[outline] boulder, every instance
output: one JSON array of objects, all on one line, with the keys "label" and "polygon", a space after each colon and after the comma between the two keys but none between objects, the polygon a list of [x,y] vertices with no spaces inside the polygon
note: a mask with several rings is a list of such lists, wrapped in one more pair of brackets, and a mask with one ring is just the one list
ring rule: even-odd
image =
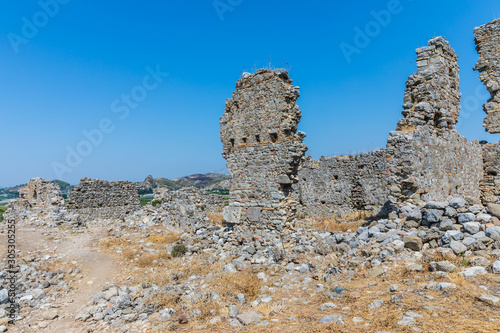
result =
[{"label": "boulder", "polygon": [[423,245],[423,243],[419,236],[411,236],[407,235],[403,237],[403,242],[405,243],[405,247],[410,249],[414,251],[419,251],[422,249]]}]

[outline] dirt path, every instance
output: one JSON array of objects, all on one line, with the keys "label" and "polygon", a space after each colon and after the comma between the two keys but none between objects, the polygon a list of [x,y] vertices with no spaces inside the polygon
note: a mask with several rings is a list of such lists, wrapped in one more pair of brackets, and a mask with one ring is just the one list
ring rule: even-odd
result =
[{"label": "dirt path", "polygon": [[96,247],[100,238],[103,237],[104,230],[91,226],[88,230],[82,233],[73,233],[67,232],[67,237],[64,237],[60,242],[56,242],[50,237],[40,236],[40,229],[24,229],[18,230],[19,248],[30,251],[47,246],[52,249],[57,247],[57,252],[65,254],[72,260],[76,260],[83,269],[82,274],[85,275],[76,290],[55,301],[59,307],[59,314],[60,318],[53,321],[45,329],[39,328],[38,332],[53,332],[76,333],[85,332],[74,319],[77,314],[82,311],[95,293],[99,292],[105,283],[112,280],[118,271],[119,267],[112,258],[105,254],[98,251]]}]

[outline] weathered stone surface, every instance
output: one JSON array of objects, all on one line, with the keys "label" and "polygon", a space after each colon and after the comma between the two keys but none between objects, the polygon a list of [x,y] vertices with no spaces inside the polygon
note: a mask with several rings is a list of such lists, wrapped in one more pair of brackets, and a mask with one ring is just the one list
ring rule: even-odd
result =
[{"label": "weathered stone surface", "polygon": [[454,252],[454,253],[458,255],[464,253],[466,250],[467,252],[467,247],[460,242],[461,241],[456,241],[452,240],[450,243],[450,247]]},{"label": "weathered stone surface", "polygon": [[42,318],[46,320],[52,320],[58,317],[58,311],[55,309],[48,309],[50,310],[45,310],[42,314]]},{"label": "weathered stone surface", "polygon": [[370,211],[376,214],[380,212],[388,199],[389,191],[387,180],[387,156],[385,150],[381,150],[354,156],[337,156],[316,160],[308,157],[299,173],[298,194],[298,200],[303,206],[308,215],[316,216],[337,214],[338,215],[347,215],[359,210],[364,211]]},{"label": "weathered stone surface", "polygon": [[231,223],[240,223],[241,221],[241,215],[242,209],[241,207],[231,206],[225,206],[223,210],[223,217],[226,222]]},{"label": "weathered stone surface", "polygon": [[436,223],[439,222],[441,217],[444,213],[444,211],[440,209],[427,209],[427,214],[426,212],[427,220],[428,221],[432,223]]},{"label": "weathered stone surface", "polygon": [[250,222],[259,222],[262,214],[262,208],[258,207],[249,207],[247,211],[247,217]]},{"label": "weathered stone surface", "polygon": [[490,203],[487,206],[488,210],[490,213],[492,215],[498,218],[500,218],[500,204],[496,204]]},{"label": "weathered stone surface", "polygon": [[297,203],[292,198],[292,184],[298,182],[297,173],[307,148],[302,142],[305,135],[297,132],[297,125],[302,115],[295,101],[300,95],[299,88],[294,86],[286,70],[274,70],[260,69],[254,74],[239,80],[232,98],[226,101],[225,113],[220,120],[221,128],[220,132],[224,150],[223,154],[232,177],[229,206],[242,207],[241,219],[247,216],[247,209],[255,206],[263,209],[259,220],[268,228],[282,225],[293,217]]},{"label": "weathered stone surface", "polygon": [[87,221],[99,218],[122,218],[140,209],[140,199],[137,184],[126,181],[121,181],[109,182],[97,179],[93,180],[89,178],[82,178],[80,184],[74,187],[70,193],[67,204],[68,210],[78,213]]},{"label": "weathered stone surface", "polygon": [[260,322],[262,319],[261,315],[256,312],[252,311],[246,311],[242,313],[237,315],[236,318],[244,325],[249,325]]},{"label": "weathered stone surface", "polygon": [[450,261],[443,261],[439,262],[431,262],[429,267],[431,271],[451,272],[453,272],[457,270],[457,267],[449,262]]},{"label": "weathered stone surface", "polygon": [[405,247],[410,249],[414,251],[419,251],[422,249],[423,245],[422,239],[417,236],[409,236],[407,235],[403,237],[403,242],[405,243]]},{"label": "weathered stone surface", "polygon": [[471,267],[463,270],[461,273],[465,278],[470,278],[474,277],[478,275],[482,275],[487,274],[487,272],[485,268],[480,266],[475,266],[477,267]]},{"label": "weathered stone surface", "polygon": [[500,133],[500,91],[499,87],[500,83],[500,63],[498,59],[500,58],[500,19],[497,19],[474,29],[476,48],[480,57],[474,68],[476,70],[480,72],[479,77],[490,93],[491,97],[483,108],[487,115],[484,120],[484,126],[487,132],[492,133]]},{"label": "weathered stone surface", "polygon": [[81,223],[78,216],[69,214],[68,215],[59,186],[55,183],[39,178],[35,178],[30,180],[26,186],[19,190],[19,198],[10,202],[7,206],[7,210],[4,216],[5,220],[13,220],[19,223],[29,223],[35,225],[59,225],[66,222],[74,226],[79,226]]},{"label": "weathered stone surface", "polygon": [[339,315],[325,315],[320,319],[320,323],[331,323],[344,324],[343,319],[343,317]]},{"label": "weathered stone surface", "polygon": [[479,300],[490,305],[495,306],[500,306],[500,297],[499,297],[492,295],[483,295],[479,297]]},{"label": "weathered stone surface", "polygon": [[481,148],[478,142],[469,142],[455,130],[460,110],[459,69],[455,53],[443,37],[435,37],[429,41],[429,46],[417,49],[417,60],[424,59],[428,61],[417,63],[417,73],[408,78],[404,101],[403,119],[398,122],[397,131],[391,132],[387,143],[387,154],[392,157],[388,164],[390,172],[389,179],[390,184],[401,186],[401,194],[393,194],[397,200],[405,201],[416,193],[425,201],[443,201],[459,195],[473,203],[480,202],[479,182],[482,178],[482,170],[483,166]]}]

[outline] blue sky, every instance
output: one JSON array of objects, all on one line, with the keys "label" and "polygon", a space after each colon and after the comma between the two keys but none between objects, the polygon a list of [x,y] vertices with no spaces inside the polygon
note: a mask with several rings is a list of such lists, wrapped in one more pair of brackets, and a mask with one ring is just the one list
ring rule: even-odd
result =
[{"label": "blue sky", "polygon": [[[84,177],[140,181],[147,175],[170,178],[225,169],[219,134],[219,119],[224,111],[225,98],[230,98],[236,81],[243,72],[269,66],[280,68],[287,64],[295,84],[300,86],[302,94],[298,102],[303,114],[299,129],[307,133],[308,154],[315,157],[354,153],[385,147],[389,131],[394,130],[400,114],[406,78],[416,70],[414,50],[434,36],[444,35],[458,54],[461,68],[461,89],[464,105],[459,130],[468,139],[499,140],[484,131],[482,105],[489,96],[472,69],[477,59],[473,38],[473,28],[500,16],[499,0],[463,1],[394,0],[370,1],[266,1],[260,0],[130,1],[60,0],[56,7],[54,0],[0,2],[0,141],[1,147],[0,186],[12,186],[38,176],[48,179],[61,178],[74,184]],[[357,31],[367,30],[371,36],[356,43]],[[346,57],[340,45],[356,47],[357,51]],[[138,102],[125,102],[123,98],[132,94]],[[76,159],[71,150],[84,156]]]}]

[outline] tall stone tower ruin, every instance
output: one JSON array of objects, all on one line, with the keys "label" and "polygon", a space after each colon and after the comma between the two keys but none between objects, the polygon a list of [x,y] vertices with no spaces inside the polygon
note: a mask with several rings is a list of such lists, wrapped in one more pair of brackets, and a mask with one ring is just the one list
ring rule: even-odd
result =
[{"label": "tall stone tower ruin", "polygon": [[245,73],[237,83],[233,97],[226,101],[225,113],[220,120],[221,129],[220,133],[223,146],[223,156],[227,161],[227,166],[232,176],[232,183],[230,195],[229,206],[225,208],[224,215],[225,220],[230,223],[247,223],[268,228],[281,228],[293,214],[295,202],[292,198],[293,184],[298,182],[297,173],[307,148],[302,142],[305,134],[296,130],[302,114],[295,102],[300,95],[299,88],[294,86],[286,70],[279,69],[275,70],[260,69],[253,74]]}]

